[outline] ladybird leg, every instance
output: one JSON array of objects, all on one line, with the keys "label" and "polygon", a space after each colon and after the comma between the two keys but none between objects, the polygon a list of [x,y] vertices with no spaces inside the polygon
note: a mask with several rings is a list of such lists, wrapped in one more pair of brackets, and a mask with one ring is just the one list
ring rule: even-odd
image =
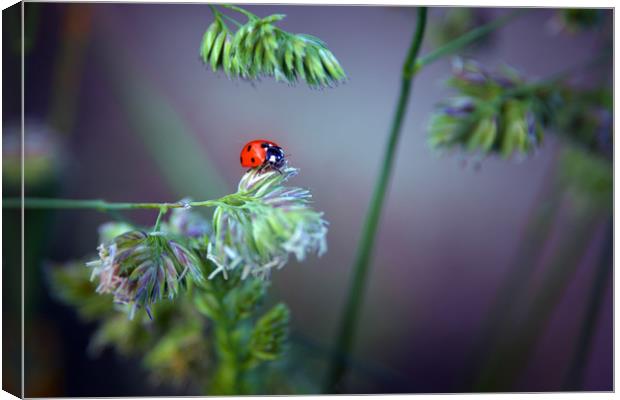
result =
[{"label": "ladybird leg", "polygon": [[280,167],[276,165],[270,164],[265,164],[264,167],[267,170],[275,171],[281,175],[283,174]]}]

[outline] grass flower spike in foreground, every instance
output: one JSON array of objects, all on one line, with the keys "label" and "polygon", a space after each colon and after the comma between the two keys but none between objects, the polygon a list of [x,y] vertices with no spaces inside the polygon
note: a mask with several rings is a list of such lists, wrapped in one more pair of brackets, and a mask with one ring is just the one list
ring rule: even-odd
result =
[{"label": "grass flower spike in foreground", "polygon": [[282,185],[289,179],[298,174],[298,169],[287,167],[281,172],[271,171],[263,172],[253,169],[246,173],[240,181],[237,193],[228,197],[227,203],[234,204],[232,207],[227,204],[219,206],[214,213],[214,229],[213,240],[209,247],[209,258],[217,267],[211,277],[221,272],[226,275],[229,270],[241,269],[243,279],[249,275],[266,277],[272,269],[283,268],[292,253],[301,262],[307,253],[317,253],[320,257],[326,250],[327,222],[322,218],[323,214],[309,207],[311,193],[305,189]]},{"label": "grass flower spike in foreground", "polygon": [[[99,258],[93,262],[73,261],[50,269],[49,281],[56,298],[74,307],[83,320],[100,322],[89,347],[96,352],[110,345],[123,355],[140,355],[145,367],[157,381],[180,383],[192,381],[201,385],[205,394],[236,394],[261,393],[267,383],[257,378],[268,371],[265,365],[283,357],[287,351],[290,312],[285,303],[275,303],[266,308],[265,300],[270,283],[267,278],[272,270],[282,268],[292,256],[301,262],[310,252],[321,256],[326,250],[327,223],[322,213],[310,208],[311,194],[307,189],[285,185],[299,170],[285,166],[278,170],[263,167],[251,169],[242,176],[236,192],[214,200],[194,201],[188,199],[167,203],[110,203],[100,200],[28,199],[25,204],[39,208],[89,208],[101,211],[142,209],[159,211],[154,227],[148,228],[125,222],[108,222],[99,227]],[[213,219],[200,211],[214,206]]]},{"label": "grass flower spike in foreground", "polygon": [[185,278],[188,274],[195,282],[199,282],[203,279],[199,266],[199,262],[194,254],[180,244],[161,235],[157,232],[151,233],[135,230],[118,235],[108,243],[102,243],[99,247],[99,259],[86,264],[93,268],[91,279],[97,278],[99,283],[97,287],[97,293],[110,293],[114,295],[115,302],[130,305],[129,315],[132,320],[138,307],[144,307],[150,317],[150,306],[164,297],[173,298],[178,294],[180,287],[185,285]]},{"label": "grass flower spike in foreground", "polygon": [[[280,170],[260,168],[249,169],[240,180],[237,192],[218,199],[195,202],[187,199],[174,203],[109,203],[102,201],[93,201],[32,199],[28,201],[41,206],[70,207],[106,209],[159,209],[159,215],[153,229],[147,229],[126,223],[106,223],[99,228],[100,244],[98,248],[98,259],[85,263],[91,270],[91,280],[95,285],[95,293],[112,295],[113,302],[129,313],[129,319],[133,319],[137,310],[143,308],[151,319],[154,305],[165,300],[172,300],[181,295],[192,285],[198,290],[212,291],[216,281],[229,280],[231,285],[247,278],[265,280],[273,269],[281,269],[293,255],[299,261],[303,261],[308,253],[314,253],[320,256],[326,252],[327,221],[323,220],[323,213],[310,208],[311,193],[306,189],[284,185],[288,180],[298,174],[298,169],[286,166]],[[212,221],[197,211],[202,207],[215,207]],[[163,220],[170,208],[172,212],[169,219]]]}]

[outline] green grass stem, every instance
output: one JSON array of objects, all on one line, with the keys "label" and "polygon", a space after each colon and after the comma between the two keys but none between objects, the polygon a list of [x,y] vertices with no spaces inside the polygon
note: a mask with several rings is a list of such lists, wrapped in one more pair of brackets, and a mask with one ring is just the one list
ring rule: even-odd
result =
[{"label": "green grass stem", "polygon": [[[427,11],[426,7],[419,7],[417,15],[416,29],[404,64],[399,98],[383,159],[381,171],[375,185],[371,202],[358,247],[358,251],[353,268],[353,276],[344,311],[341,325],[338,332],[335,348],[341,353],[348,354],[352,349],[355,336],[355,329],[362,303],[363,292],[365,287],[377,229],[389,181],[393,168],[394,158],[410,94],[412,81],[415,74],[414,65],[422,44],[426,23]],[[323,393],[329,393],[334,391],[348,370],[344,357],[334,356],[330,365]]]}]

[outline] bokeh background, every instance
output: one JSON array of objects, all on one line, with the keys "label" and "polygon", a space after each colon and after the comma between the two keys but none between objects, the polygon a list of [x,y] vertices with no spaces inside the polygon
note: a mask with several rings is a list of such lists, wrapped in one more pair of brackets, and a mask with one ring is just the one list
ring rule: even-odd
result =
[{"label": "bokeh background", "polygon": [[[238,150],[248,140],[263,137],[280,143],[290,155],[290,163],[302,170],[294,184],[309,188],[330,225],[327,254],[300,264],[293,262],[274,275],[270,295],[291,306],[293,331],[308,345],[303,361],[313,367],[308,379],[322,379],[321,351],[332,343],[348,287],[354,253],[379,166],[399,87],[399,77],[415,21],[415,7],[247,6],[255,14],[285,13],[288,17],[279,25],[289,31],[310,33],[325,40],[348,74],[348,82],[333,89],[311,90],[302,84],[292,87],[269,80],[254,84],[230,80],[207,69],[197,57],[201,36],[213,17],[205,4],[71,4],[27,3],[25,23],[25,137],[27,155],[40,164],[26,184],[26,195],[83,199],[100,198],[112,201],[174,201],[187,196],[205,200],[232,192],[243,170],[238,164]],[[472,391],[466,378],[473,370],[468,358],[479,343],[481,326],[512,273],[530,220],[546,200],[556,211],[549,236],[534,244],[539,253],[534,271],[515,295],[514,327],[528,328],[527,313],[552,307],[541,325],[534,328],[525,366],[503,391],[556,391],[566,389],[565,380],[577,347],[601,255],[605,253],[606,216],[593,218],[572,262],[575,266],[558,295],[544,304],[527,305],[543,287],[556,252],[562,251],[574,230],[570,195],[553,197],[553,178],[562,144],[550,134],[537,154],[522,162],[487,159],[477,165],[459,154],[436,154],[426,144],[428,122],[435,105],[450,93],[444,83],[450,72],[449,57],[422,71],[415,81],[378,236],[348,386],[351,393]],[[25,254],[26,276],[25,384],[27,396],[88,396],[192,394],[187,387],[150,386],[138,359],[126,359],[109,350],[94,359],[85,352],[95,325],[81,323],[73,310],[55,301],[45,280],[45,267],[96,253],[98,225],[112,218],[96,211],[27,211]],[[611,38],[611,10],[604,11],[607,27],[574,35],[557,29],[556,10],[536,9],[493,34],[489,41],[465,53],[491,68],[507,63],[532,78],[543,78],[594,57]],[[582,390],[612,390],[612,273],[605,276],[592,342],[583,364]],[[5,160],[17,157],[20,111],[19,100],[19,80],[4,79],[3,139]],[[19,77],[19,9],[4,10],[4,75]],[[4,273],[19,273],[18,212],[4,211]],[[575,77],[581,84],[611,78],[611,59],[594,71]],[[430,8],[429,30],[440,29],[450,8]],[[6,174],[3,181],[4,196],[19,195],[19,180]],[[140,211],[125,214],[140,224],[152,224],[155,212]],[[475,9],[475,15],[489,20],[510,11],[499,9]],[[4,382],[19,377],[18,363],[4,369]],[[18,352],[18,338],[4,335],[3,347]],[[437,45],[430,34],[422,47],[423,54]],[[19,321],[5,306],[2,318]],[[4,286],[5,300],[17,288]]]}]

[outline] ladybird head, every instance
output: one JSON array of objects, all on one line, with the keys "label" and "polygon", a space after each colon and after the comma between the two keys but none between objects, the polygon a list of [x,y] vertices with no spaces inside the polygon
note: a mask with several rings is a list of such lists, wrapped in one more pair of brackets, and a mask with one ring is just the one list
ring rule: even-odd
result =
[{"label": "ladybird head", "polygon": [[278,170],[285,166],[286,161],[284,152],[282,148],[277,146],[271,146],[266,149],[265,160],[265,164],[266,164]]}]

